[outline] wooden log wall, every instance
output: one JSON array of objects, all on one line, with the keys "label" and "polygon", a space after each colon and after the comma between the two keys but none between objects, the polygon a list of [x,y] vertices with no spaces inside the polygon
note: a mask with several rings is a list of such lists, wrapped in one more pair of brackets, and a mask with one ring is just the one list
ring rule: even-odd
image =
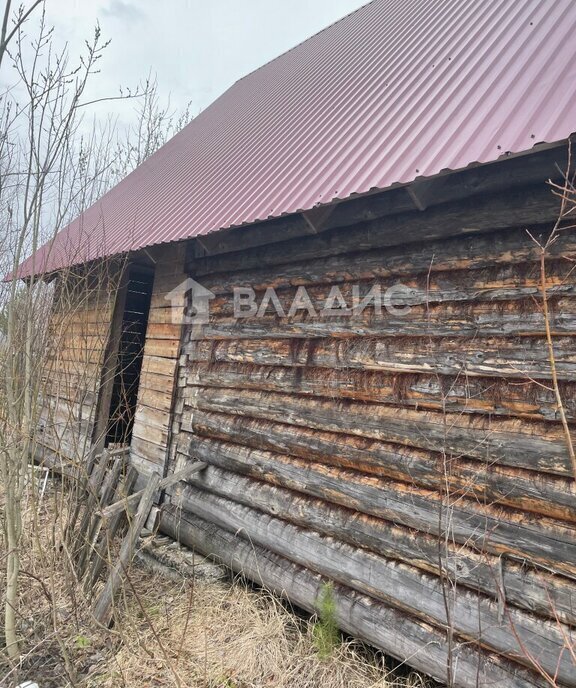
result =
[{"label": "wooden log wall", "polygon": [[171,412],[176,385],[176,370],[180,350],[182,321],[184,314],[185,292],[177,290],[188,277],[185,271],[185,250],[183,244],[172,244],[159,250],[149,252],[155,261],[155,270],[151,305],[149,315],[131,447],[131,460],[141,474],[151,474],[154,470],[162,473],[166,465],[171,423]]},{"label": "wooden log wall", "polygon": [[[314,610],[322,581],[333,581],[341,626],[402,660],[446,682],[452,665],[454,685],[576,686],[576,488],[550,378],[539,279],[538,248],[525,230],[530,219],[532,235],[544,237],[557,208],[542,191],[483,197],[379,221],[373,220],[307,237],[191,261],[191,275],[214,293],[209,323],[202,330],[187,328],[180,363],[171,439],[165,424],[159,426],[154,442],[169,442],[176,466],[197,457],[209,467],[172,495],[163,527],[200,551],[217,555],[235,569],[286,594],[303,607]],[[547,282],[558,377],[570,424],[576,416],[576,232],[564,232],[551,248]],[[259,316],[234,319],[231,294],[235,286],[254,288],[259,303],[266,289],[273,286],[286,314],[299,287],[306,287],[312,306],[320,307],[336,284],[348,303],[357,284],[363,294],[376,284],[383,290],[399,282],[407,287],[394,303],[412,307],[406,315],[368,308],[359,316],[316,317],[302,309],[292,316],[279,315],[272,304]],[[167,409],[170,395],[158,389],[152,403]]]},{"label": "wooden log wall", "polygon": [[42,398],[38,439],[42,449],[39,454],[49,461],[61,459],[79,461],[90,451],[94,438],[106,357],[108,353],[117,296],[120,284],[121,267],[114,263],[102,263],[59,275],[56,279],[54,298],[48,330],[46,362],[43,366]]}]

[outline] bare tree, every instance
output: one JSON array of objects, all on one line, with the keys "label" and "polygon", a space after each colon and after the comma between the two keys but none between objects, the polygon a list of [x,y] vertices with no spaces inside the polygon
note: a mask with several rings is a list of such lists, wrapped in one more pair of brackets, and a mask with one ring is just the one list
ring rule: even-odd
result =
[{"label": "bare tree", "polygon": [[[38,0],[13,12],[9,0],[5,6],[0,37],[0,68],[9,66],[17,77],[0,95],[0,272],[16,274],[20,263],[158,147],[183,123],[161,106],[156,82],[151,79],[121,97],[136,98],[139,103],[137,127],[120,135],[113,120],[85,125],[89,103],[84,99],[89,82],[107,45],[97,25],[81,56],[74,62],[66,48],[56,50],[53,29],[47,26],[44,1]],[[21,569],[22,504],[38,439],[39,418],[47,412],[44,400],[58,323],[52,306],[55,283],[63,337],[66,331],[66,314],[82,308],[106,265],[89,268],[87,272],[63,272],[54,280],[43,273],[43,266],[37,264],[25,281],[15,279],[0,286],[0,474],[4,499],[3,522],[6,554],[3,561],[6,584],[4,598],[4,636],[8,654],[14,661],[20,654],[18,631],[19,582]],[[66,388],[78,383],[77,371],[71,371],[67,383],[59,370],[58,386]],[[113,304],[119,270],[104,296]],[[71,411],[64,424],[77,422]],[[100,376],[91,381],[97,394]],[[73,294],[66,291],[69,284],[75,284]],[[79,460],[85,448],[78,447]],[[98,335],[106,339],[107,330]]]},{"label": "bare tree", "polygon": [[[80,190],[62,179],[61,169],[73,154],[74,141],[79,123],[78,104],[105,46],[97,28],[78,64],[72,65],[66,50],[56,53],[52,52],[52,30],[48,28],[42,11],[37,35],[28,46],[24,27],[30,11],[19,10],[14,21],[14,28],[4,38],[2,56],[9,59],[17,74],[18,82],[13,90],[3,94],[2,169],[3,182],[0,199],[5,230],[5,259],[14,272],[27,252],[34,252],[46,237],[45,226],[60,228],[68,215],[68,210]],[[6,543],[5,640],[9,656],[16,658],[19,654],[17,631],[18,587],[20,568],[19,550],[22,533],[21,507],[37,421],[42,359],[43,325],[46,321],[46,301],[42,296],[47,287],[40,277],[32,275],[23,284],[15,279],[7,287],[5,310],[5,351],[2,380],[5,403],[0,428],[0,464],[4,493],[4,523]],[[9,24],[9,5],[5,11],[3,27]]]},{"label": "bare tree", "polygon": [[170,102],[162,103],[156,77],[149,75],[145,81],[138,86],[143,96],[136,101],[135,110],[135,124],[129,127],[123,136],[118,137],[117,146],[116,165],[114,169],[115,176],[119,179],[123,177],[144,161],[170,138],[184,127],[191,119],[189,102],[181,114],[177,115],[171,107]]},{"label": "bare tree", "polygon": [[551,373],[551,385],[556,399],[558,415],[562,424],[566,446],[571,463],[574,478],[576,481],[576,452],[560,388],[556,366],[556,359],[549,307],[549,290],[547,268],[547,263],[550,258],[550,248],[556,243],[563,232],[572,231],[576,228],[575,220],[576,214],[576,196],[575,177],[572,167],[572,144],[568,143],[568,164],[561,183],[549,182],[552,192],[560,199],[560,209],[558,217],[552,229],[544,241],[538,241],[529,231],[528,233],[539,249],[540,281],[540,291],[545,327],[547,347]]}]

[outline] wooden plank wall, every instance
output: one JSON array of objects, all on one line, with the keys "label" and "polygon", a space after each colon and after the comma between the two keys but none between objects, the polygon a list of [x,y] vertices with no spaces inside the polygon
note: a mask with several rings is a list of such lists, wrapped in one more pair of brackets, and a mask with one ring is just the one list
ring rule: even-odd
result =
[{"label": "wooden plank wall", "polygon": [[144,354],[131,447],[131,458],[140,473],[146,474],[154,470],[163,471],[165,466],[174,390],[176,386],[176,370],[180,347],[181,325],[184,312],[184,292],[173,293],[187,277],[184,270],[185,250],[183,244],[172,244],[151,254],[157,258]]},{"label": "wooden plank wall", "polygon": [[[164,517],[164,527],[198,549],[218,555],[233,567],[289,595],[296,603],[313,610],[323,582],[333,582],[341,626],[419,669],[457,685],[576,685],[576,490],[550,378],[539,286],[538,249],[522,225],[522,193],[517,204],[495,218],[490,232],[491,197],[469,203],[458,221],[450,205],[399,219],[393,236],[376,220],[341,230],[241,252],[197,259],[192,276],[215,293],[210,322],[200,335],[188,331],[181,361],[172,448],[179,463],[198,457],[210,465],[203,474],[173,495]],[[298,287],[305,286],[314,305],[322,304],[334,284],[349,299],[353,285],[388,287],[400,282],[408,288],[399,302],[412,307],[407,315],[378,314],[369,308],[359,317],[313,317],[301,311],[292,317],[280,317],[269,308],[263,317],[233,318],[231,295],[234,286],[251,286],[260,295],[272,285],[286,310]],[[551,317],[561,389],[570,423],[576,418],[576,232],[565,232],[553,246],[548,268]],[[167,440],[167,424],[163,420],[170,396],[159,383],[145,418],[157,429],[157,447]],[[176,354],[176,329],[167,355],[149,377],[172,373]],[[431,238],[408,244],[412,218],[424,234],[428,216]],[[470,231],[481,218],[483,232]],[[440,238],[442,228],[450,227],[451,236]]]},{"label": "wooden plank wall", "polygon": [[52,457],[57,456],[70,460],[81,460],[90,450],[92,445],[104,364],[109,343],[115,304],[120,275],[120,266],[106,263],[88,268],[81,273],[66,274],[58,276],[49,328],[47,360],[44,366],[39,442]]}]

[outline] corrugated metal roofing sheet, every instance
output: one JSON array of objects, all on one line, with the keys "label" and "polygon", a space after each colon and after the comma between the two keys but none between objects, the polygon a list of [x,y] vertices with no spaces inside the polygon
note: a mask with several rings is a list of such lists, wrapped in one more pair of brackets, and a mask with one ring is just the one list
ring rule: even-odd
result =
[{"label": "corrugated metal roofing sheet", "polygon": [[[52,245],[39,250],[34,259],[36,269],[50,269],[279,216],[425,176],[498,159],[503,153],[529,150],[535,143],[560,141],[576,131],[576,0],[374,0],[236,83],[170,141],[57,236]],[[23,274],[33,271],[30,259],[22,266]]]}]

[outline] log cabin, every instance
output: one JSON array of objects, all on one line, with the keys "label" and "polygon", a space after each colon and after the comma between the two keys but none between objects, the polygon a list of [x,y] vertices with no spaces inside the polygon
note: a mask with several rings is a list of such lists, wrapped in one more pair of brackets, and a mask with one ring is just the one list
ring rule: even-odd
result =
[{"label": "log cabin", "polygon": [[[76,461],[105,446],[127,445],[142,482],[154,471],[165,477],[199,458],[208,465],[200,474],[157,496],[160,530],[314,613],[326,589],[333,595],[339,627],[442,682],[457,686],[576,686],[576,488],[568,441],[576,416],[576,234],[551,182],[563,186],[572,172],[571,138],[576,128],[576,4],[571,0],[474,0],[375,0],[239,81],[150,158],[22,265],[17,276],[54,278],[53,333],[39,435],[43,461]],[[561,228],[546,249],[543,272],[542,249],[555,227]]]}]

